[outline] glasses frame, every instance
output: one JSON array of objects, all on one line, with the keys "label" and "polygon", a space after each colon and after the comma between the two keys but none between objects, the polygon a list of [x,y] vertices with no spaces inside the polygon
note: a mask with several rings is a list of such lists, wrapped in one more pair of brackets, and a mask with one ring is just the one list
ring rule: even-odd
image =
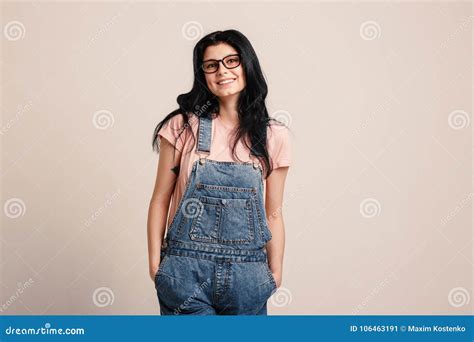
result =
[{"label": "glasses frame", "polygon": [[[202,62],[201,67],[204,73],[209,74],[211,74],[217,72],[219,69],[221,64],[227,69],[232,69],[236,68],[240,66],[242,62],[241,60],[241,56],[238,52],[237,54],[234,54],[228,55],[219,60],[213,59],[209,59],[207,60]],[[239,57],[239,63],[237,66],[229,68],[224,64],[224,60],[230,57],[234,57],[237,56]],[[206,72],[204,68],[204,63],[211,61],[217,62],[218,67],[217,68],[215,71],[210,72]]]}]

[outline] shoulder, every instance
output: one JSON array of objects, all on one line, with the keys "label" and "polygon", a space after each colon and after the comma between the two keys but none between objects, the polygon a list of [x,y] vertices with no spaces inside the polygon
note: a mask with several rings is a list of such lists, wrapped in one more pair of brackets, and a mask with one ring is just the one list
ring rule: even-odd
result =
[{"label": "shoulder", "polygon": [[274,146],[278,146],[288,144],[290,144],[290,133],[289,128],[285,125],[276,121],[270,121],[267,127],[267,142],[269,147]]},{"label": "shoulder", "polygon": [[281,123],[271,120],[267,128],[267,148],[269,156],[270,157],[273,169],[276,169],[280,167],[290,166],[292,162],[292,151],[290,135],[290,131],[288,127]]},{"label": "shoulder", "polygon": [[186,114],[179,113],[170,118],[166,124],[166,126],[174,131],[183,131],[189,126],[193,127],[193,128],[197,125],[198,121],[198,118],[194,113]]}]

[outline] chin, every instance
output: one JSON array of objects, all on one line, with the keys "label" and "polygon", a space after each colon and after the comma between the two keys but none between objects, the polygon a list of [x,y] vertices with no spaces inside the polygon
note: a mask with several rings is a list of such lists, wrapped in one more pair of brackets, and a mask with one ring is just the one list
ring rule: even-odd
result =
[{"label": "chin", "polygon": [[223,97],[235,95],[241,92],[244,89],[236,90],[228,89],[230,90],[221,90],[214,93],[215,95],[219,97]]},{"label": "chin", "polygon": [[231,96],[239,93],[241,91],[227,91],[223,92],[219,92],[217,95],[217,96],[222,97]]}]

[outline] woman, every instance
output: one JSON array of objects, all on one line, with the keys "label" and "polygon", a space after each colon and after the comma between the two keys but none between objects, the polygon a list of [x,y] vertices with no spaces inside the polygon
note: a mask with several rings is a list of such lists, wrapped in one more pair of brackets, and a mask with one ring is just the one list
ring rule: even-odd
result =
[{"label": "woman", "polygon": [[[149,272],[154,281],[162,315],[183,314],[208,315],[267,315],[267,299],[281,285],[284,248],[284,226],[282,208],[284,185],[291,159],[288,129],[269,117],[265,104],[267,88],[255,51],[246,37],[236,30],[216,31],[202,38],[194,48],[193,58],[195,78],[192,90],[177,97],[179,108],[168,115],[157,125],[152,144],[160,154],[155,186],[149,209],[148,228]],[[169,217],[166,239],[163,235]]]}]

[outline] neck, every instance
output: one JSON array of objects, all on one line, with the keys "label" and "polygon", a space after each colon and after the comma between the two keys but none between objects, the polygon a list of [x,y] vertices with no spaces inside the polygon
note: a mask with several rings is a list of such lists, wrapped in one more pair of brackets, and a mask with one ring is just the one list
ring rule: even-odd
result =
[{"label": "neck", "polygon": [[232,126],[238,125],[239,121],[237,106],[238,93],[237,96],[227,96],[219,99],[219,114],[224,122]]}]

